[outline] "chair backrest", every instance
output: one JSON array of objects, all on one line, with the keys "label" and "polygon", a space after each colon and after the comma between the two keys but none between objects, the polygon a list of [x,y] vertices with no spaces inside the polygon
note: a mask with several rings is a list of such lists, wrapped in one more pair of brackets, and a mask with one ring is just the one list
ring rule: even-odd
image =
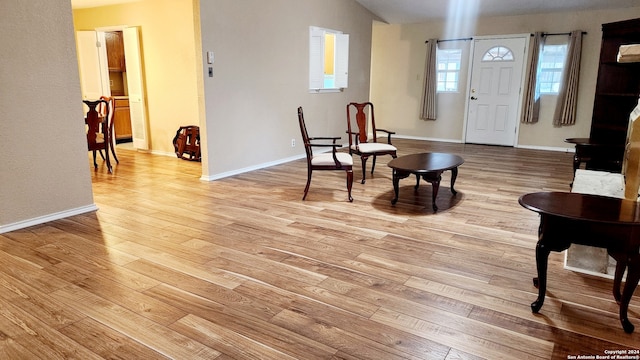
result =
[{"label": "chair backrest", "polygon": [[[368,124],[370,123],[373,136],[372,142],[377,142],[374,109],[372,102],[358,103],[352,102],[347,105],[347,113],[348,131],[350,134],[354,132],[358,133],[358,139],[359,143],[364,143],[368,141]],[[352,116],[355,116],[355,129],[352,128]],[[349,136],[350,146],[352,141],[352,136]],[[367,114],[369,114],[370,119],[367,119]]]},{"label": "chair backrest", "polygon": [[[104,148],[105,144],[108,139],[108,135],[104,132],[107,130],[103,128],[103,120],[98,111],[98,106],[107,106],[107,102],[101,99],[96,101],[82,100],[89,108],[85,120],[87,127],[87,141],[89,150]],[[98,133],[104,133],[104,141],[98,140]]]},{"label": "chair backrest", "polygon": [[310,161],[313,156],[312,148],[310,143],[310,139],[307,131],[306,126],[304,119],[303,111],[302,107],[298,107],[298,119],[303,141],[305,147],[305,151],[307,156],[307,160],[310,164]]},{"label": "chair backrest", "polygon": [[111,136],[113,137],[114,127],[113,119],[115,108],[115,98],[113,97],[101,96],[100,99],[105,101],[105,103],[101,103],[98,107],[98,111],[100,116],[107,119],[109,128],[111,132]]}]

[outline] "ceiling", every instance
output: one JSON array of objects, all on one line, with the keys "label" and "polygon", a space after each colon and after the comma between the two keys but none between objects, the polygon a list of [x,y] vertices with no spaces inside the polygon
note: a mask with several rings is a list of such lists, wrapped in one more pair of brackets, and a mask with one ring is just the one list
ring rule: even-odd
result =
[{"label": "ceiling", "polygon": [[[355,0],[388,23],[420,23],[438,19],[446,19],[449,12],[449,6],[457,15],[461,12],[480,16],[513,15],[533,14],[564,11],[594,10],[599,9],[622,8],[640,6],[640,0]],[[71,0],[73,8],[83,8],[94,7],[139,1],[140,0]]]},{"label": "ceiling", "polygon": [[474,16],[518,15],[554,12],[620,8],[640,6],[640,0],[355,0],[386,22],[395,24],[400,23],[421,23],[438,19],[446,19],[449,12],[449,5],[455,14],[466,13],[474,13]]}]

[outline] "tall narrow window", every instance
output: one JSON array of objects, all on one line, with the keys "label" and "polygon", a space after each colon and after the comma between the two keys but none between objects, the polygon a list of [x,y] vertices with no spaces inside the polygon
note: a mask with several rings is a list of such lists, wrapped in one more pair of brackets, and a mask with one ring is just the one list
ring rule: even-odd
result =
[{"label": "tall narrow window", "polygon": [[462,49],[437,49],[437,92],[457,92],[458,88],[460,72],[462,52]]},{"label": "tall narrow window", "polygon": [[314,27],[310,28],[310,51],[309,88],[310,92],[324,92],[339,91],[344,88],[348,88],[348,65],[349,43],[349,35],[343,33],[339,31]]},{"label": "tall narrow window", "polygon": [[567,44],[561,45],[545,45],[540,55],[540,76],[538,80],[539,88],[541,94],[558,94],[567,50]]}]

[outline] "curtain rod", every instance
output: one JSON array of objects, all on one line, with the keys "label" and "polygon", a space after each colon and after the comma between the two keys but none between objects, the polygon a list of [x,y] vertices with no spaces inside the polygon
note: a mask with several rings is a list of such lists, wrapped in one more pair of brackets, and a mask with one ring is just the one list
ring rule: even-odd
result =
[{"label": "curtain rod", "polygon": [[[541,34],[544,36],[548,36],[565,35],[569,35],[572,33],[568,32],[563,32],[565,33],[545,33]],[[582,34],[585,35],[588,33],[585,31],[583,31]],[[531,34],[531,36],[534,36],[534,34]]]},{"label": "curtain rod", "polygon": [[[459,38],[457,39],[449,39],[437,40],[437,43],[443,42],[454,41],[466,41],[473,40],[473,38]],[[427,43],[430,41],[428,40],[424,42]]]}]

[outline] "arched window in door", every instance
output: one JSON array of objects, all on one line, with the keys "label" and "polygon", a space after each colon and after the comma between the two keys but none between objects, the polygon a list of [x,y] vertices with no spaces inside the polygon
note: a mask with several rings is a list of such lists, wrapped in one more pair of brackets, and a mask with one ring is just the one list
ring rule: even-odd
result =
[{"label": "arched window in door", "polygon": [[514,61],[514,57],[512,52],[509,48],[502,46],[495,46],[490,49],[483,55],[482,60],[483,62],[500,61]]}]

